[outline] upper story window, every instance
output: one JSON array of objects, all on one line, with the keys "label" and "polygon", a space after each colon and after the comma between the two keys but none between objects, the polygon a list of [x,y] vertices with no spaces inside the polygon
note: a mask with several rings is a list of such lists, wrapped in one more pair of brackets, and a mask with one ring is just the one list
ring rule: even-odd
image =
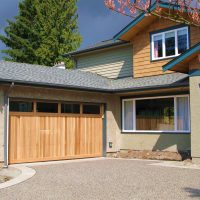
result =
[{"label": "upper story window", "polygon": [[173,30],[167,31],[160,33],[156,33],[151,35],[151,44],[152,60],[157,60],[177,56],[186,51],[189,47],[189,40],[188,27],[184,27],[182,28],[175,29]]}]

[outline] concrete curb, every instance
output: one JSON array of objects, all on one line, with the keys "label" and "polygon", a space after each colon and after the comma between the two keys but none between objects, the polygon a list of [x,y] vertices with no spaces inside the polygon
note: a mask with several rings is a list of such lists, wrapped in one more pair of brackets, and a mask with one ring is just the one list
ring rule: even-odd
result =
[{"label": "concrete curb", "polygon": [[29,168],[25,166],[21,166],[13,165],[11,166],[21,171],[21,174],[15,178],[12,179],[4,183],[0,184],[0,189],[6,188],[20,183],[25,181],[29,179],[35,175],[36,173],[37,172],[33,169]]},{"label": "concrete curb", "polygon": [[158,166],[167,167],[176,168],[187,169],[200,170],[200,165],[192,164],[184,164],[183,162],[171,161],[162,161],[164,162],[150,164],[148,165],[154,166]]}]

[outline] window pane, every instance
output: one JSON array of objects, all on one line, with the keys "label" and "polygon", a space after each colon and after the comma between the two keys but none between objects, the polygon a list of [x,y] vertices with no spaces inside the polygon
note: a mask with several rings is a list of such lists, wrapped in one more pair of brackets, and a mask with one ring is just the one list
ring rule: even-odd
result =
[{"label": "window pane", "polygon": [[37,112],[53,113],[58,113],[58,104],[56,103],[51,103],[37,102]]},{"label": "window pane", "polygon": [[166,33],[165,36],[165,40],[166,52],[166,56],[170,56],[175,55],[175,33],[174,31],[172,32]]},{"label": "window pane", "polygon": [[186,51],[187,49],[188,38],[187,37],[187,29],[182,29],[184,30],[179,30],[177,34],[178,34],[178,53],[180,54]]},{"label": "window pane", "polygon": [[187,97],[177,97],[177,129],[180,130],[187,130],[185,131],[189,130],[189,109],[188,107],[189,101]]},{"label": "window pane", "polygon": [[11,112],[33,112],[33,102],[17,101],[10,101],[9,107]]},{"label": "window pane", "polygon": [[157,35],[159,36],[154,36],[154,57],[157,58],[163,57],[162,41],[162,35]]},{"label": "window pane", "polygon": [[140,100],[136,101],[136,129],[139,130],[174,130],[174,98],[166,98],[168,99],[162,98],[164,99],[158,99]]},{"label": "window pane", "polygon": [[124,130],[133,130],[133,101],[124,101],[124,128],[123,126]]},{"label": "window pane", "polygon": [[79,114],[80,112],[80,104],[69,104],[65,103],[67,104],[62,104],[61,107],[61,113],[70,113]]},{"label": "window pane", "polygon": [[83,105],[83,114],[100,114],[100,105],[94,105],[87,104]]}]

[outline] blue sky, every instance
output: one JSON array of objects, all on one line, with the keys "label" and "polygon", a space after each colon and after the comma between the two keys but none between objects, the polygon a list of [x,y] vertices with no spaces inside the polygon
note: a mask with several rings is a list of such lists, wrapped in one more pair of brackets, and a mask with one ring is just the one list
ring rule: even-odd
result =
[{"label": "blue sky", "polygon": [[[132,20],[128,17],[123,16],[117,13],[115,13],[107,9],[104,5],[104,0],[78,0],[78,13],[79,17],[78,21],[79,25],[79,30],[83,38],[83,41],[80,48],[88,47],[87,46],[103,40],[106,40],[111,38]],[[13,19],[13,17],[17,15],[18,9],[18,4],[20,0],[1,0],[0,11],[0,34],[3,34],[3,30],[6,25],[6,19]],[[0,42],[0,50],[5,49],[5,45]],[[3,56],[0,52],[0,60]]]}]

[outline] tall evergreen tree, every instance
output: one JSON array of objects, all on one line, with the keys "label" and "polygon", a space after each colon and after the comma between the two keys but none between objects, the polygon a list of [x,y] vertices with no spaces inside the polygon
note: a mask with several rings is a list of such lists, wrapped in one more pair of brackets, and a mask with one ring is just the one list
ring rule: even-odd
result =
[{"label": "tall evergreen tree", "polygon": [[72,67],[72,62],[68,59],[61,56],[66,53],[77,49],[80,45],[81,41],[81,37],[78,31],[77,20],[77,8],[76,6],[77,0],[23,0],[19,5],[19,14],[15,17],[15,21],[8,21],[8,25],[5,29],[6,36],[0,35],[0,40],[4,42],[8,48],[8,49],[1,51],[9,56],[3,58],[7,61],[22,62],[33,64],[39,64],[43,65],[52,66],[56,63],[61,61],[65,61],[67,67]]}]

